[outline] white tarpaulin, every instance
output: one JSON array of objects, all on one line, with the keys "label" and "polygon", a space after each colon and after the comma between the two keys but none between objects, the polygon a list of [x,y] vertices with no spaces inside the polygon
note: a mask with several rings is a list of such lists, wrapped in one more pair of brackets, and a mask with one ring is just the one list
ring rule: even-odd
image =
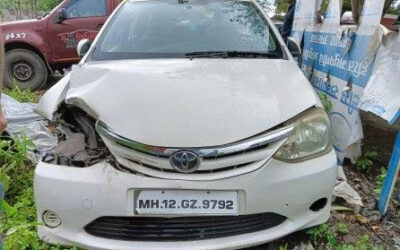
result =
[{"label": "white tarpaulin", "polygon": [[391,124],[395,123],[400,117],[400,40],[400,34],[391,34],[382,44],[378,52],[373,72],[365,89],[361,98],[361,109],[372,112],[386,120]]},{"label": "white tarpaulin", "polygon": [[36,113],[34,110],[36,106],[30,103],[21,103],[7,95],[3,94],[1,96],[1,105],[8,123],[6,131],[12,138],[21,137],[24,135],[31,139],[35,146],[35,150],[27,152],[29,159],[33,162],[37,162],[40,156],[44,153],[50,151],[56,147],[58,142],[57,136],[52,134],[47,127],[49,122],[44,118]]}]

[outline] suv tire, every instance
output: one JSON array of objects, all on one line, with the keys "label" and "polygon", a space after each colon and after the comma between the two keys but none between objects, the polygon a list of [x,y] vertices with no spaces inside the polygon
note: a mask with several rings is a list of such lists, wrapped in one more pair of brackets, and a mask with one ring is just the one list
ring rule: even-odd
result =
[{"label": "suv tire", "polygon": [[44,62],[40,56],[33,52],[29,50],[23,49],[14,49],[7,52],[5,56],[5,67],[4,82],[6,87],[11,87],[16,84],[20,89],[26,89],[37,90],[44,86],[48,78],[48,71],[46,66]]}]

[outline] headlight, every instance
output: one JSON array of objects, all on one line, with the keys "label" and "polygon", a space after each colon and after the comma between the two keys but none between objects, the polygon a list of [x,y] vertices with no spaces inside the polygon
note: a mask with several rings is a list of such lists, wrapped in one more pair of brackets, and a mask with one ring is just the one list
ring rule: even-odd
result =
[{"label": "headlight", "polygon": [[289,162],[295,162],[302,161],[322,155],[331,151],[332,147],[329,119],[325,112],[319,108],[314,108],[287,122],[294,124],[294,129],[292,134],[275,154],[274,158],[278,160]]}]

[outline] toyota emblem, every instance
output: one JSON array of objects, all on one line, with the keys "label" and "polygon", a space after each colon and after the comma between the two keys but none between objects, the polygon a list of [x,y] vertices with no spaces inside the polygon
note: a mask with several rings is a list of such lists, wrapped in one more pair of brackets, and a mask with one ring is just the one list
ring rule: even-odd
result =
[{"label": "toyota emblem", "polygon": [[171,155],[170,160],[170,164],[178,171],[184,173],[188,173],[193,172],[197,170],[200,164],[200,158],[196,153],[189,151],[178,151]]}]

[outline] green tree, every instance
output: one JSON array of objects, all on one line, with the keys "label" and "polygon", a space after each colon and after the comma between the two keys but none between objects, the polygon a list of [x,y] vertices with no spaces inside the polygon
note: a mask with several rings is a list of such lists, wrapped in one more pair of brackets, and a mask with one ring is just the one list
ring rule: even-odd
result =
[{"label": "green tree", "polygon": [[63,1],[61,0],[0,0],[0,9],[13,9],[19,11],[25,10],[42,11],[49,11],[51,10],[60,3]]},{"label": "green tree", "polygon": [[276,10],[276,14],[283,13],[281,12],[286,12],[288,8],[288,5],[285,0],[276,0],[275,2]]},{"label": "green tree", "polygon": [[61,0],[38,0],[38,9],[41,11],[49,11],[53,9],[55,7],[63,1]]},{"label": "green tree", "polygon": [[343,2],[343,6],[342,8],[343,12],[347,11],[351,11],[351,0],[344,0]]},{"label": "green tree", "polygon": [[394,6],[392,5],[386,12],[386,13],[398,15],[400,15],[400,4],[396,5],[398,6]]}]

